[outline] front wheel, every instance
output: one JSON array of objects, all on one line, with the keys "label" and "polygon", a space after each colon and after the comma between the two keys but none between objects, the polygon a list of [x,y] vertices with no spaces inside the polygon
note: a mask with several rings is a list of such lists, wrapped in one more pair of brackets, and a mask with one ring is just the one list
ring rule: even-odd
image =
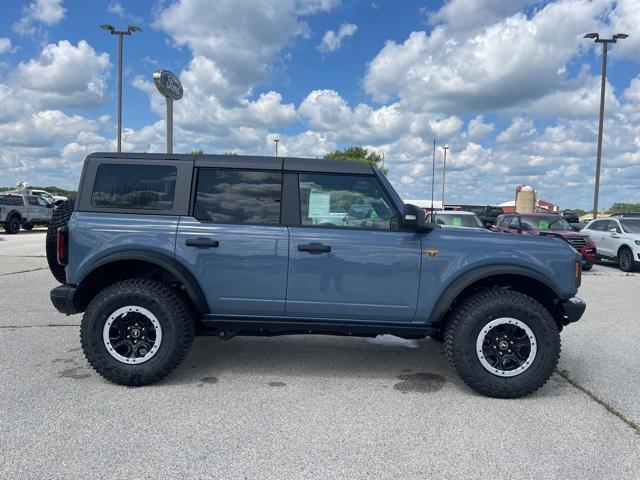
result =
[{"label": "front wheel", "polygon": [[179,365],[190,349],[194,334],[194,321],[185,300],[167,285],[154,280],[142,279],[130,279],[111,285],[99,293],[90,303],[81,322],[81,342],[87,360],[98,373],[111,382],[125,385],[138,386],[154,383],[165,377]]},{"label": "front wheel", "polygon": [[632,251],[627,247],[623,247],[618,256],[618,262],[621,269],[626,272],[633,272],[635,268],[635,264]]},{"label": "front wheel", "polygon": [[557,324],[546,309],[534,299],[518,292],[496,289],[474,294],[463,301],[454,312],[445,332],[445,346],[448,358],[463,381],[479,393],[498,398],[516,398],[530,394],[545,384],[552,374],[558,362],[560,353],[560,337]]},{"label": "front wheel", "polygon": [[582,271],[590,271],[593,267],[593,263],[586,263],[582,265]]}]

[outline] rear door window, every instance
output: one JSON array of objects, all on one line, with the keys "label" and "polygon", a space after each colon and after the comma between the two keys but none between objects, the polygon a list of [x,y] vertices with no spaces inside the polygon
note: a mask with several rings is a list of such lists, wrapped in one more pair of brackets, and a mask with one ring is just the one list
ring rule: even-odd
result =
[{"label": "rear door window", "polygon": [[176,180],[176,167],[163,165],[151,165],[103,164],[98,166],[91,198],[91,206],[101,208],[156,210],[171,210],[174,200]]},{"label": "rear door window", "polygon": [[210,222],[232,224],[278,225],[280,222],[280,212],[282,188],[282,172],[239,170],[208,169],[200,169],[198,176],[193,215],[197,220]]},{"label": "rear door window", "polygon": [[0,205],[13,206],[24,206],[23,198],[21,196],[11,195],[0,195]]}]

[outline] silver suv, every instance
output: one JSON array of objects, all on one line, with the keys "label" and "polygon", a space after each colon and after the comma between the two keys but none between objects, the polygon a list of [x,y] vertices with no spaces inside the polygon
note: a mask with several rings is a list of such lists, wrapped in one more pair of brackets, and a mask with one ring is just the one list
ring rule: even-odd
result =
[{"label": "silver suv", "polygon": [[8,234],[15,234],[19,232],[21,225],[24,230],[31,230],[35,224],[39,224],[48,225],[51,219],[53,211],[53,204],[51,204],[39,196],[14,193],[5,193],[0,195],[0,224]]}]

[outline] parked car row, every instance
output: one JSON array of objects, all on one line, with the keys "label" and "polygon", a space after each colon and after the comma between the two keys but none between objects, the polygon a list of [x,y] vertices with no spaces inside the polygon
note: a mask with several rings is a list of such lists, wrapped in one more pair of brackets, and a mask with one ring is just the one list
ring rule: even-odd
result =
[{"label": "parked car row", "polygon": [[[493,232],[557,237],[569,243],[582,257],[582,268],[585,272],[591,269],[595,261],[604,260],[617,262],[623,271],[630,272],[640,268],[640,213],[625,213],[615,214],[608,218],[584,222],[584,228],[576,228],[578,216],[566,210],[560,214],[544,213],[536,213],[526,214],[514,213],[499,215],[489,230]],[[445,228],[464,228],[483,229],[483,222],[474,212],[459,210],[435,211],[428,215],[428,220]]]}]

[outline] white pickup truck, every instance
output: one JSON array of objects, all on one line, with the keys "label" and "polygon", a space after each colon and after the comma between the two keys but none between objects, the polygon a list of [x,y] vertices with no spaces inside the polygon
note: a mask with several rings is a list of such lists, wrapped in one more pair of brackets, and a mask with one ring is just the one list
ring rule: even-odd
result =
[{"label": "white pickup truck", "polygon": [[13,234],[18,233],[21,225],[24,230],[31,230],[35,224],[40,224],[47,225],[51,219],[54,205],[48,202],[39,196],[16,193],[0,193],[0,224],[8,234]]}]

